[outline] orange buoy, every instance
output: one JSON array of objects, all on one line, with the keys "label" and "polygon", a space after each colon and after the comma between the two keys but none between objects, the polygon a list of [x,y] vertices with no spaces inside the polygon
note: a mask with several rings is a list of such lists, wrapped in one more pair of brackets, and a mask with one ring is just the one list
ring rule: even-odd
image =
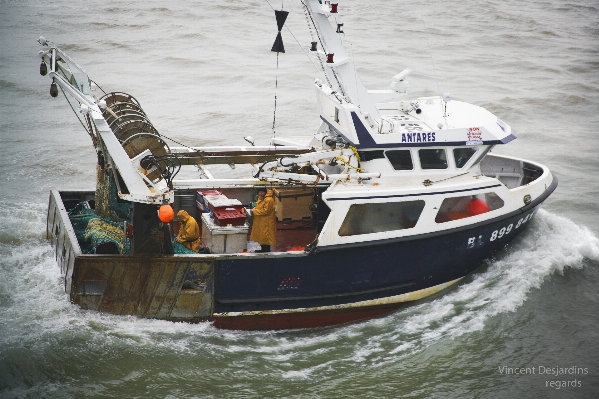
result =
[{"label": "orange buoy", "polygon": [[485,213],[490,211],[490,209],[486,202],[481,199],[472,199],[469,204],[468,202],[467,208],[467,212],[469,216],[473,216]]},{"label": "orange buoy", "polygon": [[171,222],[174,218],[174,211],[170,204],[163,204],[165,205],[161,205],[158,212],[158,216],[162,223],[167,223]]}]

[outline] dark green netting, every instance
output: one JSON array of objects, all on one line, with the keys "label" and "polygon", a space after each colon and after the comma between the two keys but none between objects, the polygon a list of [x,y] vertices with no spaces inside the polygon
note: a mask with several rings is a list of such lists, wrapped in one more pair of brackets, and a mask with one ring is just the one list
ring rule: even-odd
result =
[{"label": "dark green netting", "polygon": [[131,217],[132,204],[128,201],[120,200],[118,196],[118,192],[116,184],[112,175],[108,170],[103,169],[98,166],[95,198],[96,202],[95,210],[100,217],[111,220],[129,220]]},{"label": "dark green netting", "polygon": [[117,222],[104,218],[99,217],[94,210],[89,208],[86,203],[79,203],[69,214],[70,219],[80,246],[83,253],[95,253],[98,246],[105,244],[112,244],[117,248],[119,253],[124,254],[130,253],[130,241],[125,239],[123,222]]},{"label": "dark green netting", "polygon": [[[87,202],[81,202],[69,213],[69,217],[82,252],[87,254],[96,253],[97,247],[106,244],[113,244],[121,254],[130,254],[130,239],[125,239],[123,222],[116,222],[112,220],[98,216],[94,210],[90,208]],[[196,254],[198,253],[188,249],[179,242],[173,242],[173,249],[175,254]]]},{"label": "dark green netting", "polygon": [[174,241],[176,242],[173,242],[173,249],[175,254],[195,254],[197,255],[198,253],[187,248],[182,244],[178,242]]}]

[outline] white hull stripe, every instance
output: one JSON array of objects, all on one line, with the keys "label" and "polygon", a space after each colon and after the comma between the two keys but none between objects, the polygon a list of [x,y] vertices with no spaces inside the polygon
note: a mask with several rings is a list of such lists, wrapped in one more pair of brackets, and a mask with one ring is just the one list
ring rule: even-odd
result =
[{"label": "white hull stripe", "polygon": [[255,316],[313,312],[349,309],[364,307],[369,307],[393,304],[418,300],[434,294],[456,283],[464,277],[460,278],[428,288],[407,293],[383,298],[361,301],[347,304],[323,306],[318,307],[275,310],[236,312],[213,313],[213,317]]}]

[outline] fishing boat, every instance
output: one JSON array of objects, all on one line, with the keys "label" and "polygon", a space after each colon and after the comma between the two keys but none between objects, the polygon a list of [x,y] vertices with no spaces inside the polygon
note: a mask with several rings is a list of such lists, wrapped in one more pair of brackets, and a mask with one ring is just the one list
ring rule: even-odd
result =
[{"label": "fishing boat", "polygon": [[[339,5],[325,0],[301,0],[314,40],[308,48],[324,74],[313,82],[319,109],[319,128],[297,137],[274,137],[268,146],[257,146],[250,136],[244,146],[188,147],[158,133],[134,96],[119,92],[104,93],[64,51],[40,36],[41,74],[52,78],[50,96],[57,97],[60,91],[78,103],[79,116],[98,154],[96,191],[51,191],[46,224],[70,301],[84,309],[145,318],[190,322],[211,321],[218,329],[284,329],[329,326],[384,315],[453,286],[525,230],[536,213],[558,184],[548,168],[535,162],[490,153],[494,147],[512,142],[516,137],[514,129],[484,108],[452,99],[450,95],[409,98],[408,69],[395,75],[387,90],[366,90],[343,46],[344,26],[333,21]],[[261,187],[273,190],[278,239],[269,252],[259,252],[260,245],[249,240],[254,202]],[[191,251],[173,240],[178,224],[161,217],[168,209],[191,214],[201,227],[201,252]],[[213,165],[248,165],[248,177],[215,176]],[[276,10],[278,33],[272,51],[285,52],[281,33],[288,12]],[[197,167],[197,179],[176,179],[178,170]]]}]

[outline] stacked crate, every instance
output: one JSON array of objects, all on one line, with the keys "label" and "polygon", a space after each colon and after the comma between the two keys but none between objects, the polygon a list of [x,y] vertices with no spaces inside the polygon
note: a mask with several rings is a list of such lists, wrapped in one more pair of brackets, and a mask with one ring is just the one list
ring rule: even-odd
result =
[{"label": "stacked crate", "polygon": [[238,199],[230,199],[217,190],[198,190],[196,195],[198,215],[202,223],[202,242],[205,247],[209,249],[211,253],[239,253],[245,251],[247,244],[247,235],[250,227],[246,224],[246,214],[242,204]]},{"label": "stacked crate", "polygon": [[233,226],[231,225],[222,226],[215,223],[216,219],[212,218],[209,214],[205,213],[201,215],[202,225],[202,242],[205,247],[209,249],[211,253],[215,254],[222,253],[241,253],[247,249],[247,237],[250,227],[246,224]]},{"label": "stacked crate", "polygon": [[196,204],[198,216],[200,218],[202,213],[210,213],[210,209],[205,200],[212,198],[226,197],[222,195],[220,191],[216,190],[198,190],[196,193]]},{"label": "stacked crate", "polygon": [[243,206],[239,200],[235,199],[230,199],[221,194],[220,196],[210,196],[205,199],[210,215],[214,218],[216,225],[221,226],[240,226],[245,224],[246,216]]},{"label": "stacked crate", "polygon": [[196,194],[196,200],[198,215],[198,217],[201,217],[203,213],[209,213],[217,226],[240,226],[245,224],[246,220],[246,213],[240,201],[236,199],[230,199],[217,190],[198,190]]},{"label": "stacked crate", "polygon": [[278,221],[287,221],[312,220],[312,213],[311,208],[314,203],[314,190],[307,188],[283,188],[283,189],[274,189],[275,205],[275,212]]}]

